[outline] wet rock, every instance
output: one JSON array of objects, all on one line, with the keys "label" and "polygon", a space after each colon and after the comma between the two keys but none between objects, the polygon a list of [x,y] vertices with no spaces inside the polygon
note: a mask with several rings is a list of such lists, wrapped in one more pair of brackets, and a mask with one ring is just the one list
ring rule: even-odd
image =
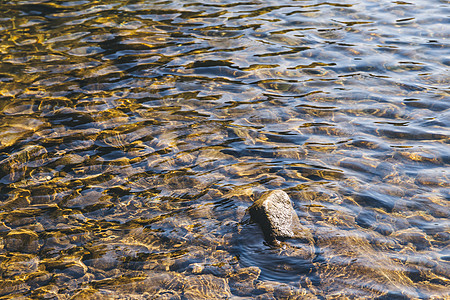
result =
[{"label": "wet rock", "polygon": [[29,273],[37,272],[38,270],[39,261],[37,257],[33,255],[25,254],[13,254],[12,256],[4,261],[0,265],[0,270],[2,277],[6,278],[15,276],[22,275]]},{"label": "wet rock", "polygon": [[71,299],[74,300],[93,299],[91,300],[98,299],[103,299],[98,291],[98,290],[91,288],[86,288],[79,291],[74,295],[73,295]]},{"label": "wet rock", "polygon": [[[59,294],[59,286],[55,283],[54,285],[53,283],[48,285],[38,288],[33,291],[33,298],[36,299],[53,299],[57,300],[62,299],[62,295]],[[54,279],[55,282],[58,279]]]},{"label": "wet rock", "polygon": [[187,268],[187,271],[193,274],[202,274],[204,271],[206,269],[204,264],[200,263],[192,263],[194,264],[190,264]]},{"label": "wet rock", "polygon": [[182,299],[180,295],[180,294],[175,291],[167,290],[160,290],[154,295],[152,295],[151,299],[164,300],[177,300]]},{"label": "wet rock", "polygon": [[87,267],[81,260],[74,257],[65,257],[59,260],[51,260],[45,261],[46,269],[54,272],[58,271],[63,273],[72,278],[78,278],[84,276],[87,271]]},{"label": "wet rock", "polygon": [[85,161],[85,157],[75,154],[67,154],[57,161],[57,162],[62,165],[67,165],[71,164],[71,165],[75,164],[79,164]]},{"label": "wet rock", "polygon": [[184,299],[190,299],[194,300],[199,299],[228,299],[231,295],[230,288],[226,279],[220,278],[210,275],[191,275],[185,278],[184,293]]},{"label": "wet rock", "polygon": [[273,241],[278,238],[301,238],[312,239],[311,234],[308,229],[303,227],[300,223],[299,219],[293,207],[289,196],[284,191],[278,190],[264,193],[261,198],[256,201],[249,209],[250,214],[253,220],[259,224],[265,236],[269,241]]},{"label": "wet rock", "polygon": [[385,178],[389,176],[391,177],[397,175],[398,175],[395,165],[392,164],[387,162],[380,162],[376,167],[375,171],[377,175],[378,175],[382,178]]},{"label": "wet rock", "polygon": [[72,199],[69,199],[65,205],[65,206],[69,208],[73,208],[86,209],[86,208],[91,206],[98,205],[106,206],[112,203],[109,201],[112,197],[108,195],[106,195],[101,192],[93,190],[89,190],[84,192],[76,197]]},{"label": "wet rock", "polygon": [[11,228],[7,226],[6,226],[4,222],[0,222],[0,232],[7,232],[11,230]]},{"label": "wet rock", "polygon": [[285,286],[280,286],[279,288],[275,289],[274,294],[275,298],[278,299],[296,299],[300,300],[313,299],[319,299],[314,295],[309,292],[305,289],[301,289]]},{"label": "wet rock", "polygon": [[28,279],[27,283],[33,290],[40,286],[43,286],[49,283],[52,278],[52,274],[49,273],[45,271],[38,271],[40,272],[36,272],[29,276],[29,281]]},{"label": "wet rock", "polygon": [[258,295],[254,298],[257,300],[276,300],[276,299],[273,295],[272,293],[266,293]]},{"label": "wet rock", "polygon": [[439,242],[446,242],[450,241],[450,233],[446,232],[438,232],[438,233],[434,235],[434,239]]},{"label": "wet rock", "polygon": [[431,244],[427,237],[425,233],[420,230],[416,228],[408,228],[410,229],[401,230],[396,232],[391,235],[396,238],[403,244],[411,243],[415,246],[418,251],[427,249],[431,247]]},{"label": "wet rock", "polygon": [[[13,299],[15,295],[16,296],[16,300],[17,298],[21,299],[18,296],[22,293],[29,292],[30,288],[27,284],[22,281],[5,279],[1,279],[3,280],[0,280],[0,296],[4,296],[8,295],[10,296],[6,298]],[[11,297],[12,292],[13,294],[14,292],[14,296]]]},{"label": "wet rock", "polygon": [[[36,145],[30,145],[25,147],[21,150],[9,155],[9,157],[5,159],[0,161],[0,178],[4,183],[8,182],[9,183],[17,181],[21,179],[25,174],[30,166],[36,167],[42,165],[44,162],[47,154],[47,150],[44,147]],[[1,134],[0,137],[1,140]]]},{"label": "wet rock", "polygon": [[[368,299],[372,299],[382,294],[380,290],[394,290],[399,286],[407,286],[412,284],[411,280],[404,272],[404,266],[398,263],[383,252],[387,248],[381,244],[375,246],[370,242],[376,240],[376,235],[369,231],[362,235],[353,230],[343,230],[339,228],[324,225],[315,232],[317,239],[317,245],[320,249],[320,257],[316,260],[317,268],[317,276],[321,279],[320,288],[325,295],[337,295],[344,296],[350,290],[356,295],[365,295]],[[411,291],[411,296],[416,296],[415,292]]]},{"label": "wet rock", "polygon": [[382,223],[380,223],[375,226],[374,230],[383,235],[388,236],[394,232],[394,230],[390,224]]},{"label": "wet rock", "polygon": [[74,245],[72,245],[68,236],[63,234],[58,231],[54,231],[56,232],[46,233],[45,237],[44,244],[42,247],[42,250],[47,251],[58,251],[69,248]]},{"label": "wet rock", "polygon": [[88,250],[91,252],[91,253],[87,260],[85,261],[88,266],[98,269],[103,270],[110,270],[118,266],[120,261],[119,258],[119,254],[115,252],[113,246],[111,246],[100,244],[102,245],[97,245]]},{"label": "wet rock", "polygon": [[297,198],[303,199],[303,201],[313,203],[327,202],[340,204],[343,200],[339,192],[329,188],[326,188],[322,186],[316,187],[309,187],[308,189],[304,189],[294,192]]},{"label": "wet rock", "polygon": [[[148,293],[151,295],[157,295],[162,296],[163,292],[167,294],[168,291],[172,291],[174,296],[181,294],[183,289],[184,281],[184,277],[178,273],[174,272],[162,272],[160,273],[156,272],[154,273],[150,273],[148,279],[141,281],[140,280],[135,282],[134,283],[133,291],[141,294],[144,293]],[[160,299],[156,297],[151,297],[151,299]],[[164,296],[170,296],[166,295]]]},{"label": "wet rock", "polygon": [[59,274],[53,274],[52,282],[56,284],[59,287],[64,286],[68,286],[70,283],[72,279],[71,276],[61,273],[57,273]]},{"label": "wet rock", "polygon": [[[204,263],[205,258],[210,254],[201,247],[193,246],[186,246],[185,248],[187,253],[178,258],[163,257],[158,261],[159,267],[158,265],[157,269],[164,270],[181,271],[185,269],[190,270],[196,269],[197,272],[201,273],[205,272],[204,268],[211,264],[208,262]],[[196,267],[192,264],[198,263]],[[189,267],[193,265],[193,268]]]},{"label": "wet rock", "polygon": [[[450,261],[438,261],[438,262],[435,268],[434,267],[434,272],[439,275],[440,275],[445,278],[450,278]],[[449,257],[446,257],[446,259],[449,259]]]},{"label": "wet rock", "polygon": [[195,219],[210,219],[214,217],[214,214],[212,205],[208,204],[206,205],[202,204],[200,205],[196,204],[198,205],[193,205],[192,204],[191,209],[188,213],[189,215],[190,216]]},{"label": "wet rock", "polygon": [[83,261],[85,262],[87,266],[102,270],[104,271],[117,270],[118,267],[123,265],[125,261],[132,260],[136,258],[140,253],[148,253],[149,248],[144,245],[129,243],[125,241],[115,243],[100,243],[88,248],[90,254],[89,256],[85,256]]},{"label": "wet rock", "polygon": [[415,182],[419,185],[442,187],[450,187],[449,173],[447,169],[441,168],[433,168],[432,170],[428,170],[420,171],[417,175]]},{"label": "wet rock", "polygon": [[80,261],[74,261],[72,262],[67,264],[64,273],[75,278],[83,277],[85,274],[87,270],[87,267]]},{"label": "wet rock", "polygon": [[13,230],[7,234],[5,241],[5,248],[9,251],[14,252],[35,253],[39,250],[40,244],[39,246],[38,236],[36,233],[30,230],[22,229]]},{"label": "wet rock", "polygon": [[361,159],[353,159],[347,158],[345,159],[340,161],[339,164],[340,167],[349,169],[358,172],[373,174],[376,174],[375,165],[374,167],[373,162]]},{"label": "wet rock", "polygon": [[255,282],[259,277],[261,270],[257,267],[249,267],[240,269],[229,277],[230,287],[233,294],[240,296],[250,296],[255,288]]},{"label": "wet rock", "polygon": [[32,225],[37,223],[37,222],[36,218],[31,216],[30,217],[28,213],[21,212],[20,210],[16,210],[6,215],[4,219],[6,224],[11,227],[21,227],[21,228],[30,226],[31,227]]},{"label": "wet rock", "polygon": [[263,281],[257,284],[257,289],[261,292],[265,292],[256,299],[318,299],[316,296],[309,292],[305,289],[301,288],[297,288],[293,286],[283,283],[272,281]]},{"label": "wet rock", "polygon": [[228,264],[223,264],[218,263],[214,264],[208,263],[194,263],[189,265],[186,269],[189,272],[193,274],[211,274],[217,276],[224,277],[231,273],[232,271],[232,267]]}]

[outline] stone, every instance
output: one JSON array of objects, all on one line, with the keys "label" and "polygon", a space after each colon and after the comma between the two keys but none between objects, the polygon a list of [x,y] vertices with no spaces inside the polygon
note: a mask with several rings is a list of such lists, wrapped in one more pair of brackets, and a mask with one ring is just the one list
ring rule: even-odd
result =
[{"label": "stone", "polygon": [[253,267],[242,268],[238,270],[234,273],[230,275],[229,279],[229,283],[231,290],[234,295],[243,296],[251,296],[253,291],[255,288],[255,282],[259,277],[261,270],[257,267],[251,266]]},{"label": "stone", "polygon": [[39,249],[40,245],[39,244],[39,240],[38,236],[34,231],[23,229],[19,229],[17,230],[13,230],[7,234],[6,239],[5,248],[9,251],[13,252],[32,253],[36,253]]},{"label": "stone", "polygon": [[228,284],[228,280],[210,275],[191,275],[186,277],[184,287],[184,299],[224,299],[229,299],[231,296],[230,288]]},{"label": "stone", "polygon": [[283,191],[279,190],[275,190],[263,194],[261,198],[256,201],[250,206],[249,210],[252,220],[259,224],[263,232],[265,237],[268,241],[273,242],[277,239],[282,238],[289,238],[306,239],[311,240],[312,236],[309,230],[301,225],[298,216],[293,208],[292,203],[288,195]]},{"label": "stone", "polygon": [[429,249],[432,245],[427,236],[423,231],[417,228],[407,228],[409,229],[399,230],[392,234],[392,237],[398,239],[400,243],[405,245],[409,243],[410,243],[415,246],[415,247],[418,251],[425,250]]},{"label": "stone", "polygon": [[[4,159],[0,161],[0,180],[3,180],[3,183],[10,183],[15,182],[23,178],[31,164],[35,167],[43,164],[47,155],[47,151],[44,147],[36,145],[29,145],[18,151],[9,155],[8,158]],[[0,134],[0,149],[2,145],[2,134]]]},{"label": "stone", "polygon": [[24,275],[25,274],[29,275],[30,273],[37,272],[39,264],[39,259],[34,255],[28,254],[12,253],[7,260],[3,261],[0,265],[0,271],[3,278],[8,278],[16,276]]},{"label": "stone", "polygon": [[152,298],[150,299],[165,300],[180,300],[182,299],[180,295],[180,294],[175,291],[167,290],[161,290],[156,293],[157,294],[151,295],[153,297],[147,297],[144,299]]}]

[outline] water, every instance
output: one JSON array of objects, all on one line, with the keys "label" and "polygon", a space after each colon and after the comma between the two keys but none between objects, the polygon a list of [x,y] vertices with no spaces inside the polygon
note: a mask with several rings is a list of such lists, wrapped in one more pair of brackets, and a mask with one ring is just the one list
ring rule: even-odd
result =
[{"label": "water", "polygon": [[[449,27],[450,6],[448,1],[207,1],[0,1],[0,294],[2,298],[46,299],[207,299],[240,297],[268,299],[326,299],[335,297],[393,299],[443,299],[450,296],[450,194],[449,185],[450,64]],[[288,241],[278,249],[266,244],[258,226],[250,221],[244,210],[265,190],[283,189],[290,195],[301,221],[314,235],[313,256],[305,255],[303,243]]]}]

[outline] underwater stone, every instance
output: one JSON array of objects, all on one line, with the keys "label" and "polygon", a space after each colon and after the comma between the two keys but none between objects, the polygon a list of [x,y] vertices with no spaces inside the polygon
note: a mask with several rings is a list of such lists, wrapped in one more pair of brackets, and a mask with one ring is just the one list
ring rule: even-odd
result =
[{"label": "underwater stone", "polygon": [[399,242],[406,245],[406,244],[410,243],[415,246],[417,250],[422,251],[420,250],[425,250],[431,247],[432,245],[427,236],[424,232],[419,229],[415,228],[407,228],[409,229],[399,230],[392,234],[392,238],[393,237],[399,240]]},{"label": "underwater stone", "polygon": [[284,191],[278,190],[264,193],[261,198],[256,201],[249,209],[250,214],[252,219],[259,224],[265,236],[270,242],[277,238],[305,238],[310,239],[311,235],[309,231],[301,225],[298,217],[292,205],[292,203],[288,195]]},{"label": "underwater stone", "polygon": [[72,261],[65,262],[65,263],[61,269],[65,274],[75,278],[79,278],[83,276],[87,273],[88,269],[86,265],[82,262],[78,260],[74,260]]},{"label": "underwater stone", "polygon": [[35,253],[39,250],[38,235],[34,232],[30,230],[22,229],[17,230],[13,230],[7,234],[6,239],[5,247],[8,251],[15,252],[31,253]]},{"label": "underwater stone", "polygon": [[0,264],[0,271],[3,278],[7,278],[24,275],[24,274],[29,273],[38,272],[39,260],[36,255],[28,254],[19,254],[13,253],[9,255],[8,254],[9,258],[5,261]]},{"label": "underwater stone", "polygon": [[242,268],[238,270],[233,274],[230,275],[229,279],[229,283],[232,293],[239,296],[250,296],[255,288],[255,282],[259,277],[261,270],[257,267],[251,266],[253,267]]},{"label": "underwater stone", "polygon": [[212,275],[190,275],[185,278],[184,291],[184,298],[189,300],[202,299],[229,299],[231,296],[230,288],[228,284],[228,280],[221,278],[216,277]]}]

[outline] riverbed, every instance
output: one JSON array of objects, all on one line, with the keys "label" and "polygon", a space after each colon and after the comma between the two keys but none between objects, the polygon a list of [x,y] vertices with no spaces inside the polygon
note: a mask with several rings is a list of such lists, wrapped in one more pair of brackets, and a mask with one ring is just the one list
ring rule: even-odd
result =
[{"label": "riverbed", "polygon": [[[409,1],[260,1],[196,0],[154,1],[35,1],[0,1],[0,299],[444,299],[450,297],[450,85],[449,2],[433,0]],[[246,209],[266,191],[283,189],[289,196],[303,226],[312,233],[312,243],[286,239],[278,247],[266,242],[260,228],[251,220]]]}]

